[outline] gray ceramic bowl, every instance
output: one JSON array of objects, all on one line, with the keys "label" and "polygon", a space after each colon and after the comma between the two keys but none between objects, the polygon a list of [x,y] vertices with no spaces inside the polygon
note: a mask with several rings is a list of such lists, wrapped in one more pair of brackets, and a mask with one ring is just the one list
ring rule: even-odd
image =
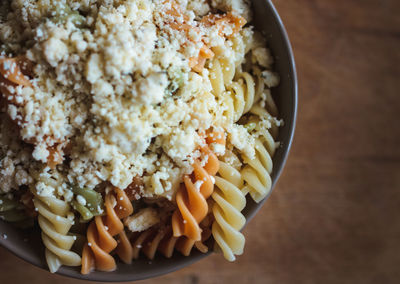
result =
[{"label": "gray ceramic bowl", "polygon": [[[274,163],[274,169],[272,175],[274,186],[284,166],[291,144],[294,132],[297,108],[297,82],[294,58],[288,37],[280,18],[271,1],[263,0],[253,0],[253,8],[255,15],[254,27],[264,33],[267,38],[269,46],[275,58],[275,70],[281,75],[281,85],[272,91],[280,111],[280,115],[286,124],[280,130],[279,140],[282,144],[273,159]],[[139,280],[154,277],[174,271],[189,265],[207,256],[194,250],[190,256],[186,258],[176,253],[170,260],[160,256],[150,262],[144,259],[137,260],[131,266],[119,262],[117,271],[107,273],[99,272],[94,272],[88,275],[80,275],[79,268],[63,267],[56,273],[66,276],[96,281],[128,281]],[[47,270],[44,255],[44,248],[41,242],[39,231],[31,232],[23,232],[0,220],[0,244],[19,257],[32,264]],[[256,204],[249,199],[244,213],[248,221],[254,216],[264,203]],[[7,234],[7,239],[2,238],[2,234]]]}]

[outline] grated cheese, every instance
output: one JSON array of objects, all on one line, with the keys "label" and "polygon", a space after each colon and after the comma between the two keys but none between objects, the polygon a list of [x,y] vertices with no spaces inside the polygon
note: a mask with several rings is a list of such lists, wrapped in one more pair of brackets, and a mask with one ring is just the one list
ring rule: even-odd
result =
[{"label": "grated cheese", "polygon": [[[279,82],[278,76],[270,70],[273,59],[260,36],[247,26],[235,34],[233,24],[224,23],[221,27],[201,25],[202,17],[217,10],[252,19],[247,0],[176,0],[181,12],[174,16],[172,2],[163,0],[109,0],[105,1],[85,0],[70,1],[40,0],[14,0],[11,6],[1,2],[0,39],[2,43],[0,58],[11,56],[23,56],[32,63],[31,86],[5,86],[10,94],[7,99],[14,102],[0,107],[0,193],[7,193],[24,185],[33,186],[40,196],[62,196],[65,201],[72,201],[73,195],[67,184],[92,189],[105,181],[124,190],[136,176],[142,177],[144,184],[136,198],[162,196],[172,200],[184,175],[193,172],[192,165],[197,158],[204,165],[208,159],[198,149],[205,144],[201,133],[214,126],[226,130],[229,143],[250,157],[254,157],[254,135],[248,133],[244,127],[233,123],[225,115],[227,108],[223,101],[214,95],[210,73],[213,66],[211,61],[202,72],[194,72],[190,65],[190,59],[197,56],[204,45],[210,48],[217,58],[232,58],[239,71],[246,59],[244,54],[253,49],[249,60],[269,70],[263,70],[262,77],[268,87],[276,86]],[[61,159],[61,164],[54,169],[42,166],[50,163],[55,148]],[[221,157],[228,152],[224,145],[213,143],[209,147]],[[5,78],[17,67],[5,60],[2,68],[8,71]],[[46,182],[54,175],[61,176],[60,181],[53,185]],[[189,30],[175,28],[174,24],[190,26]],[[87,201],[81,196],[77,196],[77,201],[84,206]],[[229,72],[229,67],[225,66],[223,72]]]}]

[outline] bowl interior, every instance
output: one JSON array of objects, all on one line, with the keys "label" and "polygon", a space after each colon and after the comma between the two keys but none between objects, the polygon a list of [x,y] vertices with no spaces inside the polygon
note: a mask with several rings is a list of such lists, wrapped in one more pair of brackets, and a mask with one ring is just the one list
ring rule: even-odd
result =
[{"label": "bowl interior", "polygon": [[[254,24],[257,30],[262,31],[266,38],[275,60],[275,70],[281,77],[281,84],[272,91],[280,111],[280,116],[284,121],[284,125],[280,130],[279,139],[281,146],[277,151],[273,159],[274,167],[272,177],[274,186],[285,163],[290,148],[295,126],[297,103],[297,81],[293,55],[287,35],[280,18],[271,2],[266,0],[253,0]],[[153,277],[177,270],[199,260],[207,255],[194,250],[188,258],[176,253],[170,260],[160,256],[151,261],[144,259],[134,260],[134,265],[118,264],[118,269],[113,272],[93,272],[88,275],[80,275],[79,268],[63,267],[56,273],[71,277],[96,281],[133,281]],[[0,244],[21,258],[39,267],[47,269],[44,257],[44,248],[40,239],[40,233],[37,227],[32,231],[22,231],[0,220]],[[248,221],[254,216],[263,203],[257,204],[248,198],[248,203],[244,213]]]}]

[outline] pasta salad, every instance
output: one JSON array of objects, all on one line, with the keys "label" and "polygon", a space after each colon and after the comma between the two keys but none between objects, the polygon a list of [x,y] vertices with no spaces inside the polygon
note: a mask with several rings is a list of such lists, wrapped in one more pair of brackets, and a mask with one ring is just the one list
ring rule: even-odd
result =
[{"label": "pasta salad", "polygon": [[222,252],[227,260],[232,261],[243,252],[245,238],[241,232],[246,220],[241,211],[245,208],[247,194],[257,203],[265,198],[271,188],[272,157],[279,144],[276,140],[282,122],[278,117],[278,109],[271,95],[271,89],[279,84],[279,76],[272,70],[273,60],[264,38],[251,24],[252,14],[248,1],[242,0],[7,0],[0,3],[0,218],[24,228],[40,226],[49,271],[55,272],[63,265],[80,267],[82,274],[88,274],[92,270],[111,271],[116,269],[116,259],[129,264],[139,257],[172,257],[174,252],[189,255],[194,249],[204,253],[214,248]]}]

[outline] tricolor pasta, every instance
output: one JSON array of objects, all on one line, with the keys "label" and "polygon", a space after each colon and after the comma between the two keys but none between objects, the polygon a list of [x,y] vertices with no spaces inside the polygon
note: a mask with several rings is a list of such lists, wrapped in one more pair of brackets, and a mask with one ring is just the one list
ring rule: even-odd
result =
[{"label": "tricolor pasta", "polygon": [[188,257],[194,249],[204,253],[210,250],[221,251],[227,260],[232,261],[244,251],[245,238],[241,231],[246,221],[242,211],[246,206],[247,194],[258,203],[271,191],[274,154],[279,145],[277,139],[282,122],[271,92],[279,83],[279,76],[273,72],[273,59],[262,35],[251,26],[251,11],[246,1],[142,0],[79,1],[73,0],[7,0],[0,3],[0,218],[23,228],[38,226],[41,230],[45,256],[50,272],[56,272],[62,265],[80,267],[82,274],[89,274],[92,270],[111,271],[116,269],[118,260],[130,264],[139,258],[172,257],[176,252]]}]

